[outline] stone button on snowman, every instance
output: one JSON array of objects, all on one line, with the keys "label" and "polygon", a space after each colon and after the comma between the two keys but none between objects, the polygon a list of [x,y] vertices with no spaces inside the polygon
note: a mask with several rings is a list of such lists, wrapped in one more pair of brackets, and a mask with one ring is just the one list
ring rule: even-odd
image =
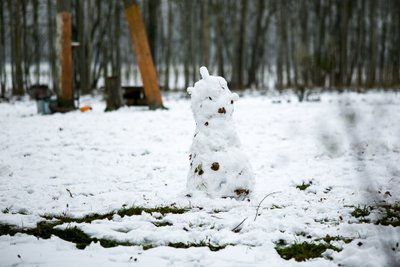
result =
[{"label": "stone button on snowman", "polygon": [[229,90],[226,80],[222,77],[209,75],[208,69],[204,66],[200,68],[201,80],[195,83],[194,87],[189,87],[187,90],[191,97],[191,107],[196,124],[196,128],[189,156],[190,162],[190,168],[187,180],[187,189],[190,191],[202,191],[211,197],[230,197],[238,199],[244,199],[253,192],[254,186],[254,176],[249,162],[246,156],[242,151],[240,142],[235,129],[232,115],[234,108],[234,102],[238,100],[239,96]]}]

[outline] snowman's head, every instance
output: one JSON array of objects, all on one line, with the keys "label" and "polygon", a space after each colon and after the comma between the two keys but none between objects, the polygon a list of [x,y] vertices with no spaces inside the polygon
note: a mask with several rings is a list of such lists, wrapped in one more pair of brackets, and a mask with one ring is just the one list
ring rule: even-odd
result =
[{"label": "snowman's head", "polygon": [[217,100],[221,97],[223,97],[232,101],[236,101],[240,98],[236,93],[232,93],[229,89],[226,81],[223,77],[210,75],[206,67],[202,66],[200,69],[201,80],[195,83],[194,87],[190,87],[186,90],[191,96],[192,102],[200,102],[205,99],[209,98]]}]

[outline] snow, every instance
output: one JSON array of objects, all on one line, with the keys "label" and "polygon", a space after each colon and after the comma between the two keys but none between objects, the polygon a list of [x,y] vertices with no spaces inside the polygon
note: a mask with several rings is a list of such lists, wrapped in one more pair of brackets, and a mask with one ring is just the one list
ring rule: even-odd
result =
[{"label": "snow", "polygon": [[241,145],[234,126],[233,117],[234,102],[240,97],[235,93],[231,93],[224,78],[215,76],[210,76],[206,67],[201,67],[200,72],[202,79],[195,83],[194,87],[189,87],[188,92],[191,96],[191,107],[196,124],[196,128],[190,152],[190,167],[187,184],[188,190],[203,191],[208,195],[212,197],[226,197],[243,198],[253,192],[254,184],[254,176],[249,162],[246,156],[241,149]]},{"label": "snow", "polygon": [[[94,212],[104,213],[130,206],[158,207],[171,205],[191,209],[182,214],[143,213],[139,216],[115,216],[110,220],[97,220],[90,223],[74,223],[57,226],[61,228],[76,226],[91,236],[141,244],[150,243],[157,247],[145,251],[139,246],[104,248],[95,242],[81,251],[74,244],[55,237],[45,240],[23,234],[0,236],[0,266],[7,266],[201,266],[339,266],[400,266],[400,248],[395,246],[400,239],[400,228],[359,222],[350,214],[355,206],[374,205],[379,202],[394,203],[400,199],[400,126],[400,96],[394,93],[373,92],[366,94],[322,94],[320,102],[298,103],[292,95],[275,96],[246,93],[235,105],[235,128],[241,139],[243,153],[247,154],[255,175],[255,184],[253,195],[248,202],[229,198],[215,199],[199,194],[187,198],[186,183],[189,150],[195,127],[191,114],[191,101],[168,94],[164,100],[169,110],[149,111],[143,108],[124,108],[116,112],[104,113],[104,102],[96,97],[82,99],[81,104],[92,104],[93,110],[85,113],[73,112],[48,116],[37,115],[35,102],[26,101],[0,105],[0,222],[23,227],[34,227],[44,213],[80,217]],[[288,243],[310,241],[301,232],[311,236],[313,240],[329,235],[354,238],[348,245],[339,240],[333,243],[344,250],[339,252],[325,251],[333,259],[317,258],[302,262],[282,259],[273,247],[280,238]],[[202,242],[228,247],[213,253],[206,247],[179,249],[163,246],[171,242],[196,243]],[[170,222],[169,226],[157,227],[152,223],[160,220]],[[312,181],[311,185],[304,192],[295,186]],[[238,233],[231,231],[245,219]],[[261,200],[270,192],[278,192],[269,196],[260,204]],[[377,215],[373,212],[367,217],[372,219]]]}]

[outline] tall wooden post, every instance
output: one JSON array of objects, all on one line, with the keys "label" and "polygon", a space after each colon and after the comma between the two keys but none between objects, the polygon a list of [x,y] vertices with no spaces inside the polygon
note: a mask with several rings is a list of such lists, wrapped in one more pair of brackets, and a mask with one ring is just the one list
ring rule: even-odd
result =
[{"label": "tall wooden post", "polygon": [[73,86],[73,75],[72,52],[72,25],[71,4],[71,0],[57,0],[57,19],[56,23],[57,27],[56,43],[57,59],[57,87],[59,93],[58,98],[58,104],[60,108],[69,109],[74,109]]},{"label": "tall wooden post", "polygon": [[144,91],[148,104],[150,108],[162,108],[163,106],[162,99],[155,69],[145,30],[145,28],[140,12],[139,6],[135,0],[124,0],[125,12],[131,36],[133,46],[141,75],[143,82],[144,87]]}]

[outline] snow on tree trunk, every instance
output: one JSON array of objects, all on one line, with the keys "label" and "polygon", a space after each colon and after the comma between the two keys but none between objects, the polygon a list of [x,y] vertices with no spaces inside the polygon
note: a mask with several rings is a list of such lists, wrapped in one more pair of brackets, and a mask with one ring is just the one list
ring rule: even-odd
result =
[{"label": "snow on tree trunk", "polygon": [[233,118],[234,102],[238,100],[238,95],[230,91],[224,78],[217,76],[210,76],[206,67],[201,67],[200,72],[202,79],[195,83],[194,87],[189,87],[188,92],[191,96],[191,107],[196,124],[196,128],[195,133],[190,151],[190,169],[187,181],[187,187],[189,191],[202,191],[212,197],[231,197],[243,199],[253,191],[254,185],[254,176],[249,162],[246,156],[241,150],[241,145],[235,129]]}]

